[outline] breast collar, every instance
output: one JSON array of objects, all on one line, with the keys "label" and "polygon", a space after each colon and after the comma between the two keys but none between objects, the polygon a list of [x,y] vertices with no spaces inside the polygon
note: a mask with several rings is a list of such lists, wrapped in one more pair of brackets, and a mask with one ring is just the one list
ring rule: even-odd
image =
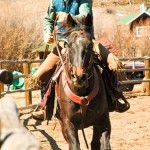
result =
[{"label": "breast collar", "polygon": [[99,90],[99,81],[98,83],[99,79],[95,69],[94,67],[94,85],[92,91],[86,96],[79,96],[73,93],[70,88],[67,82],[66,75],[65,77],[65,73],[63,70],[62,77],[62,82],[65,93],[69,99],[76,103],[80,104],[81,105],[87,105],[91,102],[90,101],[94,99],[94,98],[97,94]]}]

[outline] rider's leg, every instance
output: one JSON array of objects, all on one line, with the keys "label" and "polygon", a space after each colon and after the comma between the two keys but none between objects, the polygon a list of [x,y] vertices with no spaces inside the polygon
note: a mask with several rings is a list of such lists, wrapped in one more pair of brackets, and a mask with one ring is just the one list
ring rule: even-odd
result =
[{"label": "rider's leg", "polygon": [[105,48],[102,44],[98,43],[97,44],[94,40],[94,51],[101,56],[101,60],[105,65],[109,67],[110,70],[115,71],[120,67],[122,66],[122,64],[116,56],[112,54],[109,50]]},{"label": "rider's leg", "polygon": [[35,109],[32,113],[32,117],[35,119],[39,119],[43,120],[45,119],[50,120],[52,118],[53,114],[54,105],[55,93],[55,86],[53,85],[49,85],[49,88],[47,89],[45,95],[44,93],[44,97],[43,97],[41,102],[37,105],[38,109]]},{"label": "rider's leg", "polygon": [[[107,67],[109,68],[111,76],[113,76],[112,81],[112,82],[116,88],[117,90],[117,85],[116,83],[117,77],[118,76],[114,75],[116,76],[113,75],[116,74],[115,71],[120,67],[121,67],[121,62],[119,62],[118,58],[115,56],[101,44],[100,43],[96,43],[95,45],[95,49],[96,53],[98,53],[100,55],[102,63]],[[113,99],[108,97],[107,100],[108,100],[109,109],[112,111],[118,111],[118,108],[116,108],[116,105],[115,101],[111,100]],[[124,111],[128,110],[129,107],[124,103],[120,103],[118,100],[118,105],[117,107],[119,107],[120,112],[124,112]],[[116,77],[115,79],[114,76],[115,77]],[[108,96],[108,94],[106,95]]]},{"label": "rider's leg", "polygon": [[48,77],[52,75],[52,74],[51,72],[56,64],[58,62],[59,58],[57,55],[52,52],[51,52],[40,66],[33,76],[36,78],[40,79],[42,82],[46,83],[48,82],[50,77]]},{"label": "rider's leg", "polygon": [[[45,83],[49,83],[48,82],[52,76],[53,73],[55,69],[56,64],[59,60],[59,58],[56,51],[57,51],[56,48],[56,46],[53,50],[48,56],[38,69],[34,75],[35,78],[38,78],[46,85]],[[42,102],[38,104],[39,108],[39,109],[34,111],[32,114],[33,118],[38,119],[42,119],[43,121],[44,117],[44,111],[43,109],[44,105],[41,110],[40,105]],[[50,94],[52,93],[48,90],[47,90],[45,95],[43,97],[42,101],[45,101],[46,98],[46,102],[48,99],[54,99],[53,93],[52,96]],[[62,49],[61,47],[58,48]]]}]

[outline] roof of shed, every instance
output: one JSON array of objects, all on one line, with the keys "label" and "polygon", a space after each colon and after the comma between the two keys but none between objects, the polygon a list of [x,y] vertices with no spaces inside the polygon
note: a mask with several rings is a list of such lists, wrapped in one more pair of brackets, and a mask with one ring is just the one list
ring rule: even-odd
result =
[{"label": "roof of shed", "polygon": [[[46,44],[44,43],[42,44],[37,48],[33,50],[39,52],[44,52],[46,48]],[[54,48],[55,44],[53,43],[54,44],[50,44],[48,50],[50,51]]]},{"label": "roof of shed", "polygon": [[149,16],[150,16],[150,8],[146,10],[141,12],[136,13],[132,13],[124,17],[120,20],[119,19],[118,25],[127,25],[131,23],[132,22],[145,13],[146,14]]}]

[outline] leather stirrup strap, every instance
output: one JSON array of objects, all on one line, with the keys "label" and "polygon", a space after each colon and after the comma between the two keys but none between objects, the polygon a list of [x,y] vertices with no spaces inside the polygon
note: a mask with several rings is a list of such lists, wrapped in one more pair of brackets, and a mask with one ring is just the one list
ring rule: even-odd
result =
[{"label": "leather stirrup strap", "polygon": [[38,108],[44,109],[46,105],[49,95],[50,97],[51,91],[51,87],[52,85],[51,82],[45,94],[44,95],[44,96],[42,100],[38,105]]}]

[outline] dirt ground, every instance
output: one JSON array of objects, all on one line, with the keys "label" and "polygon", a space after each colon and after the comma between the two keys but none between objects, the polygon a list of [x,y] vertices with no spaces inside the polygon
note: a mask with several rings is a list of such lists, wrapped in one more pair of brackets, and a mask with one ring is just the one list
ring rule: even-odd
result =
[{"label": "dirt ground", "polygon": [[[110,115],[111,123],[112,127],[111,140],[110,139],[112,150],[149,150],[150,148],[150,96],[143,96],[141,85],[136,85],[132,93],[125,93],[125,97],[127,98],[130,103],[131,107],[130,108],[127,112],[123,113],[111,112]],[[59,123],[55,118],[46,125],[46,121],[43,121],[43,122],[32,119],[31,114],[29,110],[22,110],[21,113],[20,118],[21,124],[22,124],[33,133],[33,134],[40,142],[41,146],[41,150],[67,150],[68,146],[62,135],[61,130]],[[18,107],[20,107],[24,106],[24,95],[23,93],[19,93],[17,94],[9,94],[14,98],[16,102]],[[86,129],[85,128],[85,132],[89,147],[90,147],[90,145],[92,134],[92,127],[90,127]],[[33,93],[33,104],[34,104],[38,103],[40,95],[39,91],[37,91]],[[82,150],[86,150],[85,142],[84,142],[82,133],[79,130],[79,135],[81,147]]]}]

